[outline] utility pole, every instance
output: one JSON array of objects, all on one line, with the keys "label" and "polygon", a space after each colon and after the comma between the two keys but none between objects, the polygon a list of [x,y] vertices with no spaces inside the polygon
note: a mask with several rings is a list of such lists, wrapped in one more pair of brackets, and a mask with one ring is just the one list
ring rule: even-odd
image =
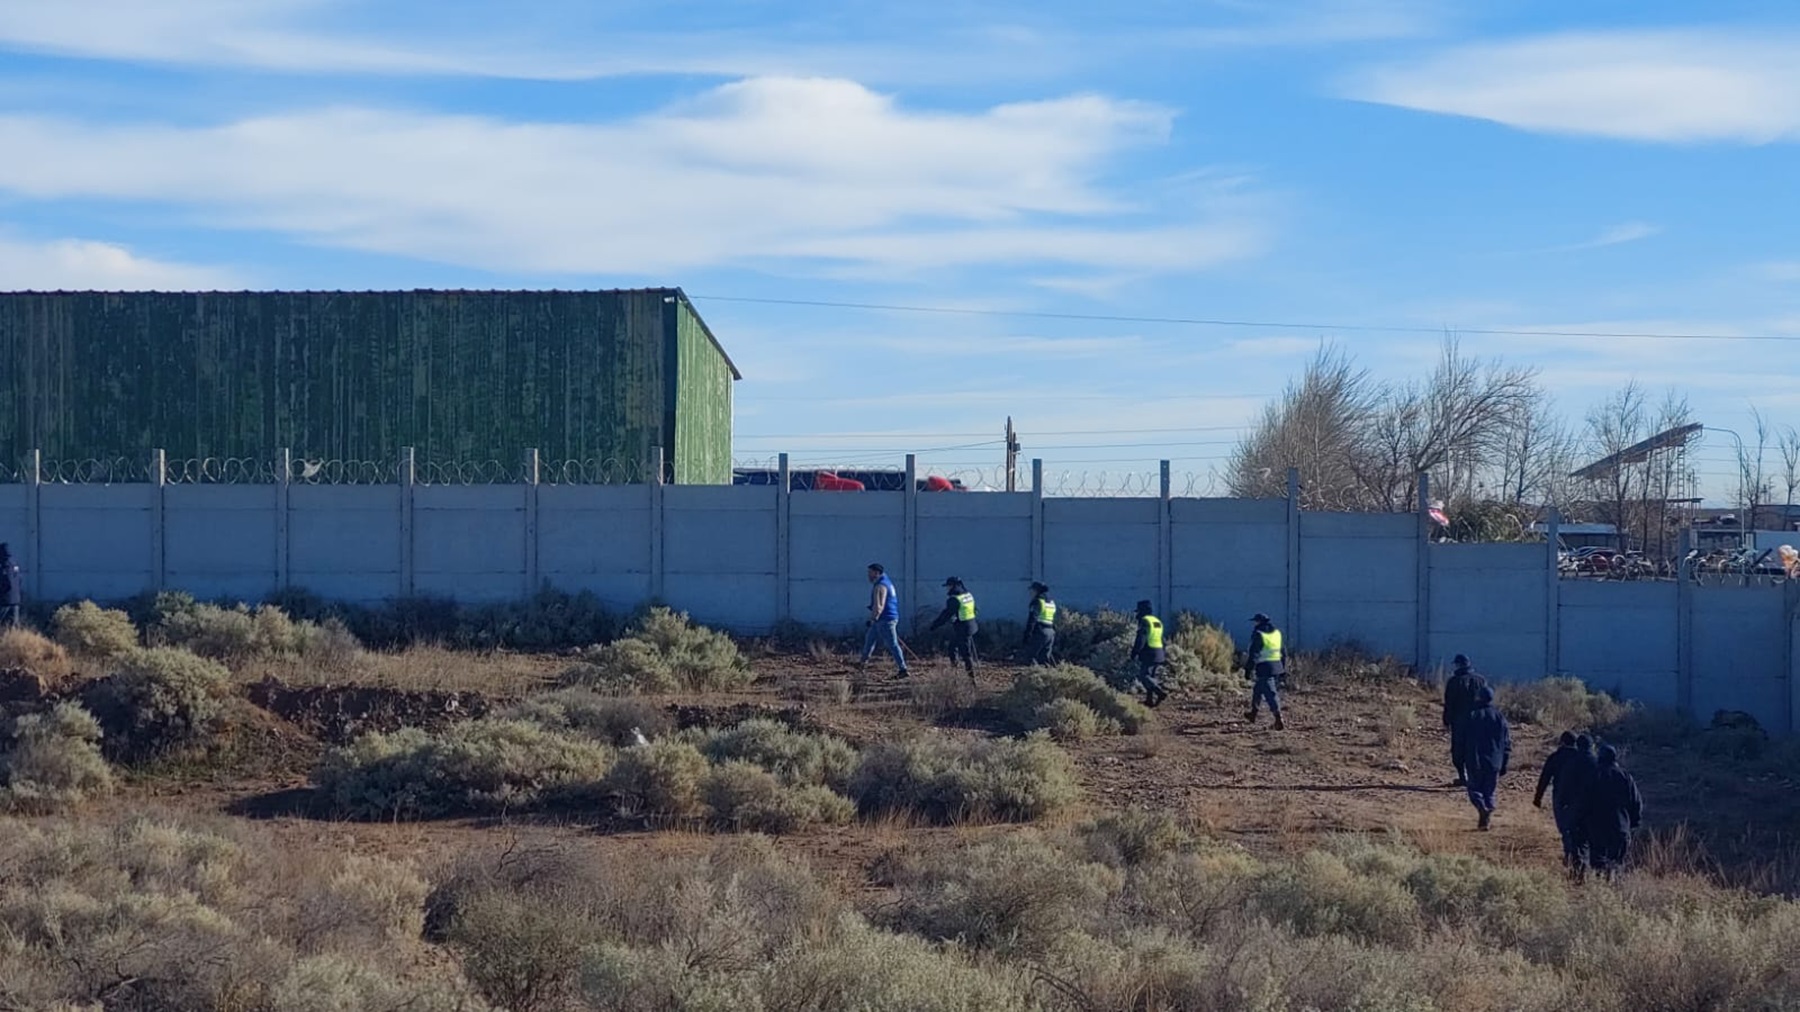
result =
[{"label": "utility pole", "polygon": [[1005,487],[1008,492],[1017,492],[1017,461],[1020,450],[1020,445],[1017,439],[1012,419],[1008,416],[1006,422],[1005,430],[1006,452],[1005,475]]}]

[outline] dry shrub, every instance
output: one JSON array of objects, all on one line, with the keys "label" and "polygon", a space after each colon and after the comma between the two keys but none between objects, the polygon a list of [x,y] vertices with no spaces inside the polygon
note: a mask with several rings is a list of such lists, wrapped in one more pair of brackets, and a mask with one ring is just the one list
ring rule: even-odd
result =
[{"label": "dry shrub", "polygon": [[1138,866],[1184,850],[1194,845],[1194,837],[1167,813],[1127,810],[1107,814],[1085,824],[1078,831],[1081,848],[1091,859],[1113,867]]},{"label": "dry shrub", "polygon": [[1068,756],[1039,731],[1022,740],[950,738],[927,734],[904,742],[880,742],[866,749],[849,785],[849,793],[864,814],[909,813],[940,824],[968,821],[1027,821],[1053,813],[1079,796]]},{"label": "dry shrub", "polygon": [[1030,712],[1023,724],[1027,728],[1045,730],[1054,740],[1066,742],[1079,742],[1105,734],[1118,734],[1118,726],[1115,722],[1104,721],[1086,704],[1069,698],[1056,698],[1040,704]]},{"label": "dry shrub", "polygon": [[751,763],[773,774],[786,786],[825,786],[837,791],[845,788],[858,763],[858,752],[848,742],[831,735],[796,731],[777,721],[764,718],[754,718],[725,729],[695,729],[685,734],[712,763],[740,760]]},{"label": "dry shrub", "polygon": [[1058,657],[1072,664],[1088,665],[1095,649],[1105,642],[1123,637],[1128,640],[1134,633],[1136,622],[1132,616],[1104,608],[1090,614],[1067,608],[1059,608],[1056,625],[1056,650]]},{"label": "dry shrub", "polygon": [[[1093,671],[1071,664],[1063,663],[1052,666],[1034,666],[1020,671],[1008,691],[1000,697],[998,704],[1010,721],[1025,731],[1048,726],[1043,720],[1062,718],[1070,712],[1066,708],[1045,707],[1059,700],[1069,700],[1083,705],[1095,718],[1087,734],[1137,733],[1149,720],[1149,710],[1138,702],[1111,689]],[[1081,723],[1082,716],[1076,713],[1071,719]]]},{"label": "dry shrub", "polygon": [[610,798],[618,814],[629,817],[638,816],[680,819],[704,815],[701,787],[709,772],[707,760],[694,745],[686,741],[664,739],[647,745],[623,750],[600,785],[600,790]]},{"label": "dry shrub", "polygon": [[1377,731],[1379,739],[1384,746],[1391,746],[1403,736],[1417,730],[1419,723],[1419,718],[1415,707],[1410,704],[1395,704],[1379,722]]},{"label": "dry shrub", "polygon": [[673,721],[666,710],[643,700],[603,695],[586,688],[569,688],[535,695],[499,713],[503,719],[526,721],[555,731],[577,733],[617,748],[636,743],[635,731],[649,738],[661,737],[673,727]]},{"label": "dry shrub", "polygon": [[933,668],[922,671],[916,670],[907,681],[907,689],[912,710],[921,716],[934,721],[965,710],[974,705],[979,695],[979,688],[960,671]]},{"label": "dry shrub", "polygon": [[953,860],[925,860],[903,864],[894,879],[900,895],[883,917],[887,924],[937,941],[953,941],[974,949],[1028,957],[1046,952],[1059,936],[1088,924],[1122,884],[1118,874],[1105,866],[1080,860],[1033,832],[960,849]]},{"label": "dry shrub", "polygon": [[1626,716],[1631,707],[1602,692],[1592,691],[1580,678],[1554,677],[1531,682],[1511,683],[1496,688],[1497,702],[1509,720],[1554,729],[1591,729],[1612,726]]},{"label": "dry shrub", "polygon": [[655,606],[634,624],[626,637],[585,652],[582,662],[566,670],[561,678],[562,684],[583,686],[602,692],[627,693],[653,693],[726,691],[744,688],[756,677],[729,635],[693,624],[686,614]]},{"label": "dry shrub", "polygon": [[352,818],[425,818],[533,807],[560,800],[566,792],[598,782],[606,775],[614,751],[595,742],[556,733],[533,724],[513,720],[486,719],[457,724],[436,735],[413,727],[390,734],[371,733],[327,754],[312,776],[315,784],[340,815]]},{"label": "dry shrub", "polygon": [[78,705],[63,702],[47,713],[19,716],[11,728],[12,745],[0,758],[0,769],[4,775],[4,788],[0,788],[0,809],[40,814],[80,802],[90,797],[111,795],[113,787],[112,773],[99,748],[102,732],[98,722]]},{"label": "dry shrub", "polygon": [[812,944],[794,946],[760,976],[763,1008],[856,1010],[871,1012],[1008,1012],[1034,1007],[1018,974],[1001,967],[973,965],[953,947],[938,947],[916,938],[880,931],[854,915],[845,914],[825,937]]},{"label": "dry shrub", "polygon": [[512,1012],[536,1012],[566,1008],[575,991],[576,981],[586,952],[598,935],[582,917],[568,910],[498,891],[484,891],[468,898],[450,925],[448,940],[461,954],[464,973],[485,998]]},{"label": "dry shrub", "polygon": [[92,602],[84,601],[62,606],[55,612],[52,621],[56,641],[73,654],[110,662],[128,655],[140,647],[138,629],[127,612],[101,608]]},{"label": "dry shrub", "polygon": [[710,769],[701,784],[700,792],[710,819],[721,827],[737,830],[782,834],[817,825],[840,825],[851,821],[856,814],[854,803],[826,787],[815,785],[789,786],[760,766],[745,761],[728,761]]},{"label": "dry shrub", "polygon": [[230,663],[301,658],[327,668],[342,668],[354,663],[362,647],[342,622],[330,618],[324,624],[292,620],[284,610],[271,604],[252,607],[241,603],[229,608],[196,602],[189,595],[169,592],[158,595],[154,606],[156,621],[147,634],[151,642],[186,649],[199,655]]},{"label": "dry shrub", "polygon": [[1422,927],[1417,904],[1400,884],[1387,878],[1357,874],[1341,857],[1325,852],[1306,852],[1294,865],[1273,869],[1259,885],[1254,900],[1257,909],[1265,916],[1303,936],[1343,936],[1370,944],[1407,945],[1419,938]]},{"label": "dry shrub", "polygon": [[37,676],[52,687],[68,678],[74,671],[66,650],[60,645],[31,630],[20,628],[0,629],[0,669],[23,669]]},{"label": "dry shrub", "polygon": [[139,762],[176,752],[210,746],[223,727],[232,691],[231,675],[221,664],[180,649],[162,647],[135,651],[120,660],[113,675],[89,685],[82,702],[99,720],[106,733],[105,750],[109,758],[125,762]]},{"label": "dry shrub", "polygon": [[1233,639],[1223,626],[1193,612],[1181,611],[1175,618],[1172,642],[1193,658],[1193,662],[1205,671],[1220,674],[1233,674],[1241,667],[1236,660],[1236,647]]},{"label": "dry shrub", "polygon": [[457,981],[422,983],[397,980],[391,972],[370,967],[340,955],[315,956],[298,961],[270,991],[266,1012],[363,1012],[389,1009],[410,1012],[487,1012],[488,1006]]}]

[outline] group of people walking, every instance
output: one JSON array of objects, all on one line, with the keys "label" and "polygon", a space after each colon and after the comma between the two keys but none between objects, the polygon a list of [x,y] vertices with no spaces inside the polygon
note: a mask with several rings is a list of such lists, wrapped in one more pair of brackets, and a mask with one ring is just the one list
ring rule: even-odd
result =
[{"label": "group of people walking", "polygon": [[[1643,802],[1634,778],[1620,766],[1616,748],[1602,744],[1596,753],[1594,739],[1589,734],[1564,731],[1557,748],[1543,763],[1532,803],[1541,809],[1546,790],[1552,793],[1552,811],[1562,843],[1565,864],[1575,876],[1591,871],[1610,878],[1626,860],[1632,832],[1642,825]],[[1512,749],[1510,726],[1496,703],[1494,691],[1474,669],[1467,656],[1455,656],[1452,675],[1444,687],[1443,725],[1449,730],[1456,786],[1465,787],[1478,815],[1478,829],[1490,829],[1499,781],[1508,771]]]}]

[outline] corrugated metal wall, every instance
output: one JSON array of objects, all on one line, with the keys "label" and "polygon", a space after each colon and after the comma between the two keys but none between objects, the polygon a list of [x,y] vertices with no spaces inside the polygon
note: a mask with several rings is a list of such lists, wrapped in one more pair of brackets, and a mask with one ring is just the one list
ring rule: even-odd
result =
[{"label": "corrugated metal wall", "polygon": [[732,479],[731,447],[734,369],[714,344],[693,308],[684,301],[677,304],[675,329],[677,390],[675,430],[675,482],[683,484],[729,484]]},{"label": "corrugated metal wall", "polygon": [[[309,458],[388,461],[410,444],[423,462],[515,462],[533,445],[548,459],[643,461],[653,444],[673,449],[679,471],[682,448],[667,429],[672,341],[667,322],[671,289],[627,292],[0,293],[0,450],[16,461],[34,447],[53,459],[133,457],[160,446],[174,457],[266,457],[283,445]],[[729,382],[725,383],[724,429],[695,430],[692,451],[708,462],[689,472],[712,474],[722,453],[729,481]],[[697,371],[716,375],[724,356],[703,338],[687,357]],[[694,383],[689,391],[718,396],[716,381]],[[708,405],[699,414],[716,419],[720,409]]]}]

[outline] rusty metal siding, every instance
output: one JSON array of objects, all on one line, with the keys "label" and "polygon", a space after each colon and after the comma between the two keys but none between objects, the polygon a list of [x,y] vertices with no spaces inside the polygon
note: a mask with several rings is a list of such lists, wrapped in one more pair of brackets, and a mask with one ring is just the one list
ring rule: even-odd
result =
[{"label": "rusty metal siding", "polygon": [[701,459],[683,466],[683,443],[667,430],[668,367],[681,362],[709,378],[679,387],[717,398],[724,355],[703,336],[688,354],[671,355],[664,290],[616,292],[11,293],[0,297],[0,452],[15,461],[35,447],[54,459],[134,457],[161,446],[177,457],[267,457],[281,445],[310,458],[389,461],[407,444],[416,447],[421,461],[515,463],[534,445],[550,460],[642,462],[655,444],[672,450],[680,472],[729,481],[729,380],[723,386],[725,428],[716,426],[717,406],[703,408],[688,447]]}]

